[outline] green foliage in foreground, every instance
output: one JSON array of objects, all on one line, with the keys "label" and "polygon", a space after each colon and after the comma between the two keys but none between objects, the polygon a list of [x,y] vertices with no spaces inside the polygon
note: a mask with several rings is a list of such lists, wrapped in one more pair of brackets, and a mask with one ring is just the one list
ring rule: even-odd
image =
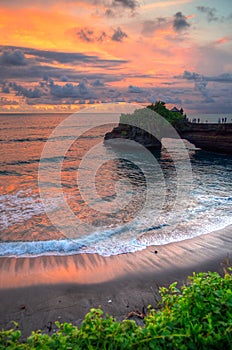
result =
[{"label": "green foliage in foreground", "polygon": [[232,349],[232,274],[226,273],[223,278],[217,273],[205,273],[193,274],[188,285],[184,286],[180,290],[176,288],[177,283],[173,283],[169,288],[161,288],[162,306],[158,312],[151,309],[144,320],[144,327],[139,326],[133,321],[127,320],[117,323],[112,317],[103,315],[103,311],[99,309],[91,309],[79,328],[68,323],[56,323],[58,330],[50,336],[39,331],[32,333],[25,342],[20,342],[21,333],[17,328],[0,332],[0,349],[116,349],[220,349]]}]

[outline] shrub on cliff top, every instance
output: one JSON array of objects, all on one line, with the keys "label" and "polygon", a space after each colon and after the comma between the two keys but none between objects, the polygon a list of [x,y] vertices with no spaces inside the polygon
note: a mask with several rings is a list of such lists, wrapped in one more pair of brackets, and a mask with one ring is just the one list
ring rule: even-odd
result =
[{"label": "shrub on cliff top", "polygon": [[[146,128],[147,131],[155,129],[159,130],[164,128],[168,124],[164,120],[165,120],[169,123],[175,127],[183,127],[185,118],[183,113],[179,112],[171,111],[166,107],[165,103],[161,101],[158,101],[154,104],[150,105],[145,108],[137,109],[133,113],[123,114],[120,116],[120,124],[135,125],[142,129]],[[155,112],[165,119],[163,120],[155,117],[157,115],[153,112]]]},{"label": "shrub on cliff top", "polygon": [[179,122],[184,120],[183,109],[181,108],[179,112],[177,111],[169,110],[166,106],[165,102],[161,101],[156,101],[155,104],[152,104],[146,107],[154,111],[163,117],[171,124],[175,126],[176,123],[180,123]]},{"label": "shrub on cliff top", "polygon": [[50,336],[39,331],[32,333],[25,342],[20,342],[21,332],[15,328],[10,330],[4,330],[0,332],[0,349],[124,349],[219,349],[232,349],[232,275],[228,272],[222,277],[216,272],[194,274],[189,279],[189,283],[179,290],[176,283],[171,284],[169,288],[161,288],[160,292],[162,297],[161,308],[158,312],[150,308],[148,315],[144,318],[144,327],[139,326],[133,321],[128,320],[117,322],[109,315],[104,316],[103,311],[99,309],[91,309],[79,328],[68,323],[55,322],[58,330]]}]

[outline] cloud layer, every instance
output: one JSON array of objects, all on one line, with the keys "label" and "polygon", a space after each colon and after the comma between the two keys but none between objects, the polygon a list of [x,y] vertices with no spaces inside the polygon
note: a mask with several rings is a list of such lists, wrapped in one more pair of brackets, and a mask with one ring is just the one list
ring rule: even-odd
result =
[{"label": "cloud layer", "polygon": [[232,41],[231,30],[232,11],[229,10],[230,0],[221,0],[220,4],[207,0],[199,6],[192,0],[141,1],[130,0],[41,0],[24,0],[1,1],[0,13],[1,17],[0,76],[1,107],[7,109],[32,107],[41,108],[45,105],[58,106],[120,101],[135,101],[145,104],[161,99],[171,104],[181,105],[188,110],[203,110],[214,111],[220,109],[227,110],[231,108]]}]

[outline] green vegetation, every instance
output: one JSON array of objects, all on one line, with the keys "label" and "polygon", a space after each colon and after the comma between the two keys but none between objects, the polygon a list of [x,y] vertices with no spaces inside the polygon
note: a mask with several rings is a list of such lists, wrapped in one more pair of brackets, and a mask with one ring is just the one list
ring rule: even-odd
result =
[{"label": "green vegetation", "polygon": [[[122,114],[120,117],[120,124],[133,125],[141,129],[152,133],[155,129],[158,133],[162,129],[164,132],[164,128],[168,128],[168,123],[174,126],[177,130],[183,128],[185,123],[185,118],[183,114],[183,108],[178,112],[171,111],[166,107],[165,102],[157,101],[156,103],[146,107],[146,108],[137,109],[131,114]],[[164,118],[157,118],[155,112]]]},{"label": "green vegetation", "polygon": [[232,349],[232,278],[229,268],[227,273],[222,277],[217,273],[204,273],[194,274],[189,279],[188,285],[184,286],[179,290],[176,283],[171,284],[169,288],[160,288],[162,298],[160,311],[156,311],[150,308],[148,314],[145,318],[143,327],[137,325],[134,321],[126,320],[122,322],[116,322],[112,317],[103,315],[103,311],[99,309],[91,309],[79,328],[68,323],[56,323],[58,330],[50,336],[39,331],[32,333],[25,342],[20,342],[21,333],[15,323],[15,329],[0,331],[0,349],[102,349],[177,349]]},{"label": "green vegetation", "polygon": [[159,129],[160,121],[162,121],[157,119],[159,118],[155,118],[155,113],[150,110],[151,109],[145,108],[141,108],[143,109],[139,109],[135,110],[131,115],[130,113],[126,114],[122,114],[120,117],[120,124],[133,125],[137,127],[142,129],[146,128],[146,129],[150,130],[151,127],[155,127]]},{"label": "green vegetation", "polygon": [[146,107],[154,111],[163,117],[171,124],[174,126],[184,120],[183,109],[181,108],[179,112],[171,111],[166,107],[165,102],[161,101],[158,101],[153,104]]},{"label": "green vegetation", "polygon": [[121,133],[122,136],[125,136],[129,133],[125,130],[122,130]]}]

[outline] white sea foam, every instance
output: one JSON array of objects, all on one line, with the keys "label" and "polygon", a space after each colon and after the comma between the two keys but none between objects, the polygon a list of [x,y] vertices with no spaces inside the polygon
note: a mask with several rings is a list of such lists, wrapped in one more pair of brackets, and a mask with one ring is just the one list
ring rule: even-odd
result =
[{"label": "white sea foam", "polygon": [[[123,229],[118,228],[101,232],[96,232],[88,236],[81,239],[66,239],[42,241],[24,242],[0,242],[0,256],[17,257],[27,257],[53,255],[70,255],[88,253],[92,254],[96,253],[102,256],[108,256],[122,254],[139,251],[145,249],[146,247],[164,245],[170,243],[181,241],[210,233],[214,231],[222,229],[232,224],[232,217],[224,217],[223,221],[217,220],[213,223],[206,223],[192,226],[190,229],[188,226],[186,234],[186,226],[184,232],[178,227],[167,235],[167,232],[160,232],[157,228],[152,235],[150,230],[148,236],[143,232],[142,238],[140,237],[141,233],[137,232],[137,238],[133,236],[132,231],[128,236],[128,232],[120,238],[117,236],[123,233]],[[159,229],[162,231],[162,227]]]},{"label": "white sea foam", "polygon": [[[32,193],[34,192],[30,189],[26,190],[21,190],[15,193],[2,195],[0,197],[0,214],[1,212],[0,221],[0,231],[8,228],[13,225],[25,222],[29,220],[34,216],[41,214],[45,214],[44,206],[38,194]],[[60,197],[56,196],[51,197],[47,206],[51,211],[55,209],[59,208],[59,198]]]}]

